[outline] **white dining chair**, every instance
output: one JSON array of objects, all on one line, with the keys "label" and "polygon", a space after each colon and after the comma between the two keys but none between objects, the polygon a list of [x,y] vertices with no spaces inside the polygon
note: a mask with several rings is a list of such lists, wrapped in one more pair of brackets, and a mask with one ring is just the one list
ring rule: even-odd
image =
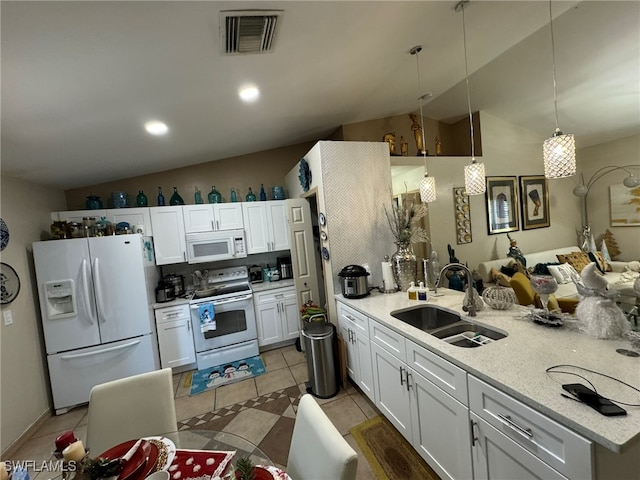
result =
[{"label": "white dining chair", "polygon": [[88,412],[87,437],[87,446],[91,451],[91,456],[97,456],[108,449],[125,441],[146,436],[158,435],[177,430],[172,374],[170,367],[160,370],[119,379],[94,386],[91,391]]},{"label": "white dining chair", "polygon": [[356,478],[357,463],[358,459],[357,454],[332,423],[311,395],[307,394],[300,399],[295,422],[286,470],[293,480],[352,480]]}]

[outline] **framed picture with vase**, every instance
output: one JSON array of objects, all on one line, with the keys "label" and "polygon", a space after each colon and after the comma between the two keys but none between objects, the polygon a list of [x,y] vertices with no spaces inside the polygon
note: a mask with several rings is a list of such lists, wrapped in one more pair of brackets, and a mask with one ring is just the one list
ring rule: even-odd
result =
[{"label": "framed picture with vase", "polygon": [[543,175],[536,175],[532,176],[519,176],[521,203],[522,229],[524,230],[548,227],[550,226],[548,181]]},{"label": "framed picture with vase", "polygon": [[506,176],[502,177],[486,177],[487,222],[489,235],[509,232],[519,230],[519,216],[517,186],[517,177],[513,176]]}]

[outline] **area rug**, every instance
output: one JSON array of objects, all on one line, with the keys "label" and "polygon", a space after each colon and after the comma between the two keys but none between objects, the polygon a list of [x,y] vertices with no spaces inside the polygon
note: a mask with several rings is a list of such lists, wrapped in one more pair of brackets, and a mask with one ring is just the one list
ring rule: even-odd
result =
[{"label": "area rug", "polygon": [[415,479],[432,480],[440,480],[439,476],[434,472],[386,418],[378,416],[350,429],[350,431],[369,463],[378,480],[411,480]]},{"label": "area rug", "polygon": [[266,369],[260,355],[259,355],[197,371],[193,374],[191,384],[190,395],[198,394],[218,387],[266,373]]}]

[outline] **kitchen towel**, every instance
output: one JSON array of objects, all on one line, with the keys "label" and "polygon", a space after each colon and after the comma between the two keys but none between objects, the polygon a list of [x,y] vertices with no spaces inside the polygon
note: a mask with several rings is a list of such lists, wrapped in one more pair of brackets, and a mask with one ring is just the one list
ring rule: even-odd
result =
[{"label": "kitchen towel", "polygon": [[199,311],[201,327],[201,330],[203,333],[209,331],[216,330],[215,311],[213,302],[207,302],[199,305]]},{"label": "kitchen towel", "polygon": [[389,262],[382,262],[381,267],[382,265],[383,283],[383,288],[385,292],[391,292],[391,291],[395,292],[397,288],[395,282],[392,269],[392,264]]}]

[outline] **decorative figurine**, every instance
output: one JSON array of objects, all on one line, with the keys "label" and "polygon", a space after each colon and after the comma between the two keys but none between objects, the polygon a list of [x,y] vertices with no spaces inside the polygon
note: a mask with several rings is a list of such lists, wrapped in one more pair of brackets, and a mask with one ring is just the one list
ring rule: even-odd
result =
[{"label": "decorative figurine", "polygon": [[436,156],[440,156],[442,154],[441,143],[439,136],[436,136],[435,139],[435,152]]},{"label": "decorative figurine", "polygon": [[507,256],[513,258],[518,262],[524,267],[526,267],[526,259],[521,251],[519,247],[517,247],[517,242],[509,236],[507,232],[507,236],[510,242],[509,252],[508,250]]},{"label": "decorative figurine", "polygon": [[400,141],[401,155],[404,156],[408,156],[408,145],[403,136],[400,137]]},{"label": "decorative figurine", "polygon": [[391,133],[386,133],[383,137],[383,141],[389,144],[389,150],[391,155],[395,155],[396,153],[395,140],[395,132],[389,132]]},{"label": "decorative figurine", "polygon": [[422,155],[425,153],[422,136],[422,128],[415,114],[408,114],[412,122],[411,129],[413,131],[416,144],[417,151],[417,155]]}]

